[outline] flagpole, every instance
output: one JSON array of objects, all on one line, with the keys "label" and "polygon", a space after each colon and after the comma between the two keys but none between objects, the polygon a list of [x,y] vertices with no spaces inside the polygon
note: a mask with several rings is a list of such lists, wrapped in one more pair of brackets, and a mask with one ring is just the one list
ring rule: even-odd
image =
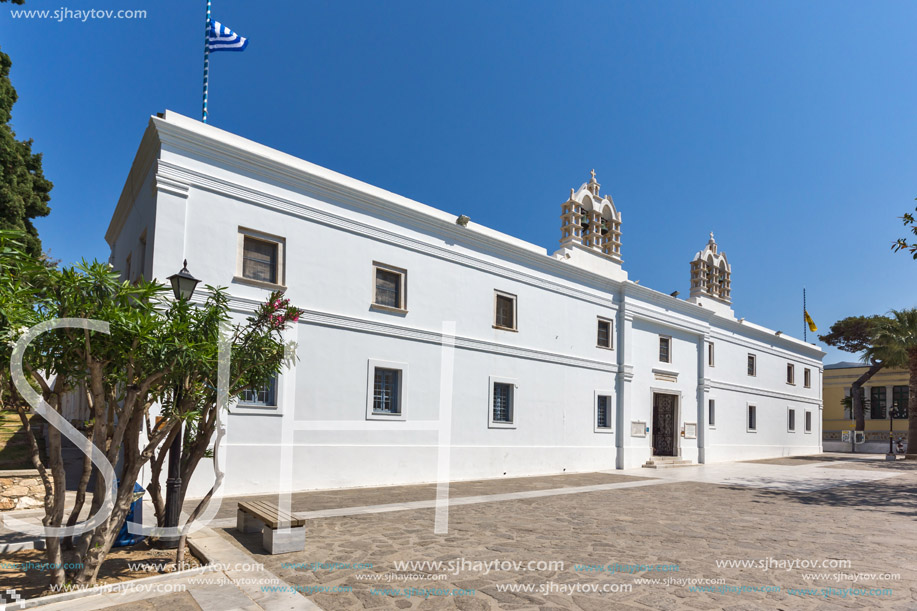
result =
[{"label": "flagpole", "polygon": [[807,311],[806,306],[806,291],[805,286],[803,290],[804,313],[804,341],[807,341],[807,330],[808,324],[806,318]]},{"label": "flagpole", "polygon": [[207,124],[208,110],[208,95],[209,73],[209,31],[211,19],[211,0],[207,0],[206,5],[205,38],[204,53],[203,84],[203,96],[202,121]]}]

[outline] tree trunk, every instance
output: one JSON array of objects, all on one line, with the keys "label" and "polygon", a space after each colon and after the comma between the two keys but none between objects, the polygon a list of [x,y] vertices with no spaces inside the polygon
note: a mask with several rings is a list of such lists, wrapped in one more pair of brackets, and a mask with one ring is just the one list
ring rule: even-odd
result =
[{"label": "tree trunk", "polygon": [[208,505],[217,488],[221,485],[223,477],[221,472],[212,487],[205,496],[198,504],[186,522],[179,540],[176,555],[176,570],[181,570],[184,559],[185,546],[189,530],[193,523]]},{"label": "tree trunk", "polygon": [[130,507],[133,491],[133,484],[140,469],[136,467],[131,474],[126,469],[122,476],[121,483],[118,490],[117,499],[111,514],[105,522],[93,531],[83,536],[90,540],[86,550],[80,557],[79,561],[82,565],[74,577],[73,584],[78,585],[91,584],[96,581],[101,565],[111,548]]},{"label": "tree trunk", "polygon": [[[224,473],[221,468],[219,460],[220,443],[225,433],[225,426],[220,425],[213,451],[213,462],[215,474],[215,481],[211,488],[205,496],[198,504],[187,521],[179,540],[176,556],[176,570],[181,570],[184,559],[184,550],[188,533],[193,523],[208,505],[215,492],[221,485],[224,478]],[[205,451],[211,437],[216,429],[216,418],[207,421],[203,431],[199,431],[198,444],[195,448],[198,455],[196,459],[192,454],[193,463],[189,461],[190,469],[187,475],[188,479]],[[183,487],[181,496],[184,500],[185,488]]]},{"label": "tree trunk", "polygon": [[873,361],[869,369],[860,376],[851,386],[851,398],[856,431],[865,431],[865,419],[863,402],[859,392],[863,385],[880,370],[885,365]]},{"label": "tree trunk", "polygon": [[[42,524],[46,526],[58,527],[62,525],[65,507],[66,481],[61,450],[61,435],[59,430],[52,426],[48,425],[47,442],[48,457],[51,469],[53,494],[50,512],[46,506],[46,514]],[[60,537],[46,537],[45,541],[47,561],[50,565],[51,581],[56,586],[63,586],[66,581],[66,576],[63,567]]]},{"label": "tree trunk", "polygon": [[[67,526],[73,526],[78,521],[80,513],[85,502],[86,492],[93,467],[90,454],[84,454],[83,467],[77,490],[74,506],[67,521]],[[64,539],[62,543],[64,549],[73,550],[73,537],[69,536]]]},{"label": "tree trunk", "polygon": [[[187,490],[189,482],[199,463],[206,453],[213,432],[211,429],[207,434],[206,441],[202,443],[193,443],[187,453],[183,451],[185,458],[182,464],[181,473],[182,483],[179,498],[180,505],[183,504]],[[203,438],[198,437],[201,442]],[[201,435],[200,430],[197,434]]]},{"label": "tree trunk", "polygon": [[913,460],[917,460],[917,350],[913,350],[908,353],[909,359],[909,387],[908,410],[908,435],[907,442],[906,459]]}]

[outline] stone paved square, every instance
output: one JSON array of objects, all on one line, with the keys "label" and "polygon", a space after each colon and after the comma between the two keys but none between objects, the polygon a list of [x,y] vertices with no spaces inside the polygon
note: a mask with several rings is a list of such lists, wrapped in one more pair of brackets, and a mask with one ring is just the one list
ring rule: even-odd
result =
[{"label": "stone paved square", "polygon": [[[432,506],[364,514],[361,500],[386,498],[382,489],[341,492],[346,505],[357,508],[352,514],[308,519],[306,551],[270,557],[262,550],[260,535],[242,535],[231,527],[218,530],[221,536],[324,609],[732,609],[917,609],[917,563],[912,548],[917,536],[917,463],[886,464],[875,457],[825,456],[707,465],[665,470],[631,470],[623,475],[659,478],[652,480],[618,477],[609,482],[605,473],[570,475],[574,487],[559,485],[563,477],[454,484],[453,500],[460,502],[463,494],[478,495],[450,508],[448,535],[435,535]],[[294,510],[302,513],[330,507],[334,492],[294,497]],[[486,502],[485,495],[539,489],[545,496]],[[383,501],[416,500],[420,490],[429,495],[431,487],[404,487]],[[439,567],[401,562],[442,562]],[[481,563],[502,563],[491,570]],[[605,488],[581,490],[594,484]]]}]

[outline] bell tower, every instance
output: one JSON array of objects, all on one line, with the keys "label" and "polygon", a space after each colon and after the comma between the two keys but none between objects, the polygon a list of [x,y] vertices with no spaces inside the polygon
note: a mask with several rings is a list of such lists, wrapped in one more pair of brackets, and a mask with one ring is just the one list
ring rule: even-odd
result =
[{"label": "bell tower", "polygon": [[690,264],[691,276],[690,295],[688,301],[725,313],[732,314],[731,303],[731,267],[724,253],[718,251],[718,246],[711,231],[708,243],[704,249],[696,253]]},{"label": "bell tower", "polygon": [[581,251],[598,256],[620,267],[622,262],[621,253],[621,213],[617,211],[613,201],[609,195],[600,193],[600,185],[596,179],[595,170],[591,170],[591,180],[576,189],[571,188],[568,200],[562,204],[560,249],[557,253],[570,260],[573,251]]}]

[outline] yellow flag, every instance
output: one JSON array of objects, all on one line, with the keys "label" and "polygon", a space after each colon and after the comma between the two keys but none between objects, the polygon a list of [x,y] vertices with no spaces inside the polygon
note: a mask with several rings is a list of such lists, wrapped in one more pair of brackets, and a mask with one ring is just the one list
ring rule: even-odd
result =
[{"label": "yellow flag", "polygon": [[804,314],[805,321],[808,325],[810,331],[813,332],[817,331],[817,327],[813,320],[809,314],[805,309]]}]

